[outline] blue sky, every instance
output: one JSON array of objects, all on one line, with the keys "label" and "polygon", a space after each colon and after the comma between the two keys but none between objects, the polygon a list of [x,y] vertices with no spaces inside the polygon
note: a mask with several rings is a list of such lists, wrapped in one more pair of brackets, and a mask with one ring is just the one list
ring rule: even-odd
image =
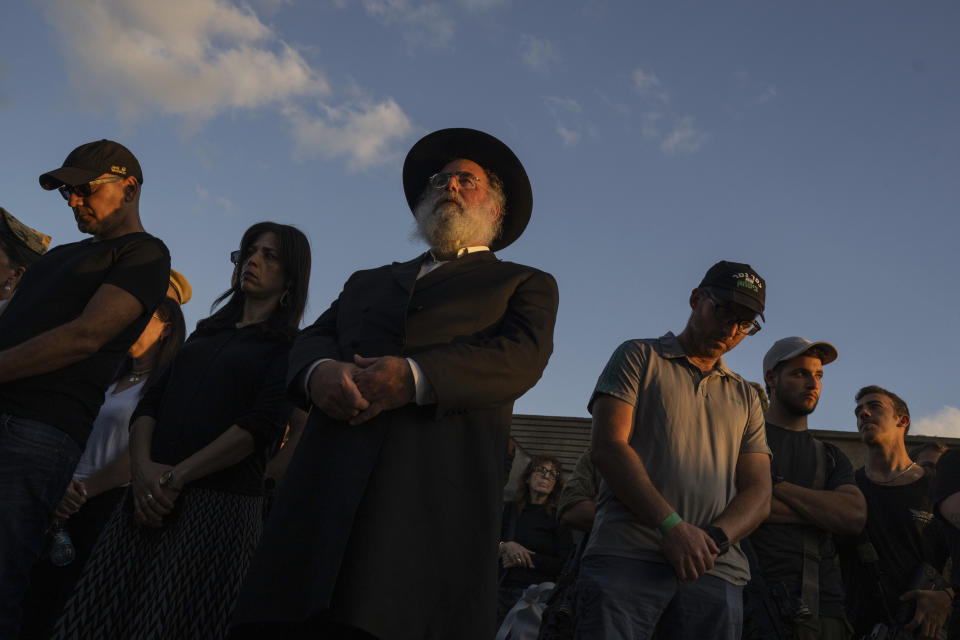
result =
[{"label": "blue sky", "polygon": [[955,364],[960,360],[957,238],[960,233],[960,38],[960,5],[949,2],[646,3],[605,1],[463,0],[251,1],[245,4],[213,0],[42,0],[8,3],[0,28],[0,205],[62,244],[82,238],[60,196],[40,190],[36,180],[79,144],[104,137],[120,140],[136,153],[144,169],[142,212],[145,227],[169,245],[175,266],[192,281],[195,297],[184,309],[190,329],[229,282],[228,256],[249,224],[266,219],[297,225],[309,235],[315,258],[307,323],[323,312],[353,270],[411,258],[420,252],[400,183],[402,157],[422,134],[451,125],[479,128],[504,139],[525,163],[535,192],[533,218],[523,237],[499,256],[552,272],[562,292],[554,355],[541,382],[516,403],[516,412],[580,416],[608,355],[622,340],[681,330],[689,313],[688,294],[718,258],[749,262],[768,280],[767,323],[726,358],[732,369],[759,381],[762,356],[774,340],[793,334],[834,343],[841,358],[827,367],[822,401],[809,423],[818,428],[853,429],[853,394],[864,384],[880,384],[900,393],[912,408],[914,432],[960,436],[960,404]]}]

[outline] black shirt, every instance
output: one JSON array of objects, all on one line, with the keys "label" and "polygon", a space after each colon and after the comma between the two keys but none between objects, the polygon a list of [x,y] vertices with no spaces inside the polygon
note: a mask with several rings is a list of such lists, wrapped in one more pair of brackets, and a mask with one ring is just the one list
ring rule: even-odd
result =
[{"label": "black shirt", "polygon": [[166,371],[145,393],[131,420],[146,415],[156,419],[151,446],[151,457],[155,462],[174,465],[211,443],[231,426],[236,425],[250,432],[254,439],[254,452],[236,464],[196,480],[191,485],[246,495],[263,494],[263,477],[268,453],[282,433],[293,406],[286,397],[284,382],[291,339],[269,331],[261,324],[241,328],[225,327],[195,331],[189,338]]},{"label": "black shirt", "polygon": [[502,538],[504,542],[515,541],[533,552],[533,568],[516,567],[505,570],[503,584],[524,586],[555,580],[562,570],[566,559],[573,547],[572,536],[569,528],[558,523],[554,514],[548,513],[544,505],[536,504],[526,504],[516,521],[514,535],[510,537],[510,520],[516,516],[515,503],[509,502],[504,507]]},{"label": "black shirt", "polygon": [[[819,572],[820,616],[825,617],[844,618],[844,594],[838,557],[833,535],[810,525],[764,523],[749,538],[757,554],[764,580],[771,589],[779,582],[784,582],[790,595],[800,597],[803,568],[803,535],[808,532],[818,538],[820,557]],[[772,452],[771,471],[786,481],[806,488],[832,490],[845,484],[854,485],[854,473],[849,459],[835,445],[823,443],[825,482],[822,487],[813,487],[818,451],[817,442],[808,431],[795,431],[781,428],[768,422],[766,426],[767,443]]]},{"label": "black shirt", "polygon": [[[941,572],[948,555],[942,527],[933,515],[933,482],[927,475],[913,483],[899,486],[886,486],[874,483],[866,477],[865,469],[856,470],[856,482],[866,498],[868,518],[864,534],[858,537],[844,537],[841,547],[841,557],[847,591],[850,620],[858,634],[869,633],[877,622],[890,622],[887,612],[895,616],[899,603],[899,596],[909,589],[920,564],[925,561]],[[875,564],[862,562],[857,547],[867,541],[867,535],[875,550],[878,560]],[[877,574],[887,608],[885,610],[879,594]]]},{"label": "black shirt", "polygon": [[30,266],[0,319],[0,350],[9,348],[76,319],[102,284],[117,286],[137,298],[145,309],[140,316],[88,358],[51,372],[0,384],[0,412],[40,421],[64,431],[83,448],[109,385],[127,350],[140,335],[167,290],[170,264],[169,253],[161,241],[142,231],[113,239],[95,242],[91,239],[55,247]]}]

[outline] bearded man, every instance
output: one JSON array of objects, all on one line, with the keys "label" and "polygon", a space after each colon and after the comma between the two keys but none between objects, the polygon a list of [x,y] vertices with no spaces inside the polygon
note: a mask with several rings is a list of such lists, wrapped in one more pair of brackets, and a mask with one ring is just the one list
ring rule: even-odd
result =
[{"label": "bearded man", "polygon": [[839,448],[814,438],[808,430],[808,416],[816,409],[822,388],[823,367],[837,359],[838,351],[828,342],[814,342],[795,336],[781,339],[773,344],[763,359],[763,372],[770,403],[765,415],[765,429],[768,444],[772,452],[773,493],[770,517],[748,538],[756,553],[751,568],[754,578],[746,593],[747,638],[787,637],[802,640],[846,640],[850,635],[844,608],[844,592],[834,535],[858,535],[867,521],[866,503],[856,484],[851,463]]},{"label": "bearded man", "polygon": [[538,381],[550,355],[559,294],[553,277],[537,269],[499,260],[493,253],[518,239],[529,219],[533,200],[527,175],[514,153],[496,138],[472,129],[444,129],[425,136],[408,152],[403,171],[404,189],[419,232],[431,250],[410,261],[354,273],[330,308],[298,338],[291,355],[290,390],[314,410],[290,465],[236,609],[234,637],[490,638],[494,636],[497,563],[504,457],[514,401]]}]

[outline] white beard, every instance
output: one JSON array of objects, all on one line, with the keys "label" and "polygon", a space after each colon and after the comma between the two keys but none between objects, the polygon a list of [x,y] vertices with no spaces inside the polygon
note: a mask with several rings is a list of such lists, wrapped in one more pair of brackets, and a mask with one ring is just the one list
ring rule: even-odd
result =
[{"label": "white beard", "polygon": [[494,239],[496,221],[490,218],[486,209],[489,205],[467,207],[460,195],[452,193],[443,192],[438,196],[428,196],[421,199],[415,210],[416,226],[416,235],[422,238],[436,253],[451,253],[468,246],[489,246]]}]

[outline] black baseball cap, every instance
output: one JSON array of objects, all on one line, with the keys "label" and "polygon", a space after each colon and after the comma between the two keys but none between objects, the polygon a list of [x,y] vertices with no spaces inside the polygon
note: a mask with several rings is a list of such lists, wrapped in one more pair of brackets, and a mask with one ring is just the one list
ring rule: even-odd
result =
[{"label": "black baseball cap", "polygon": [[765,321],[763,313],[765,306],[765,281],[749,264],[726,261],[720,261],[712,266],[705,275],[699,286],[708,288],[720,300],[733,302],[744,306],[756,312]]},{"label": "black baseball cap", "polygon": [[79,146],[68,155],[61,167],[43,174],[39,177],[40,186],[46,190],[51,190],[64,186],[75,186],[95,180],[104,174],[111,174],[123,177],[134,176],[140,185],[144,182],[140,165],[136,158],[125,146],[113,141],[104,139]]}]

